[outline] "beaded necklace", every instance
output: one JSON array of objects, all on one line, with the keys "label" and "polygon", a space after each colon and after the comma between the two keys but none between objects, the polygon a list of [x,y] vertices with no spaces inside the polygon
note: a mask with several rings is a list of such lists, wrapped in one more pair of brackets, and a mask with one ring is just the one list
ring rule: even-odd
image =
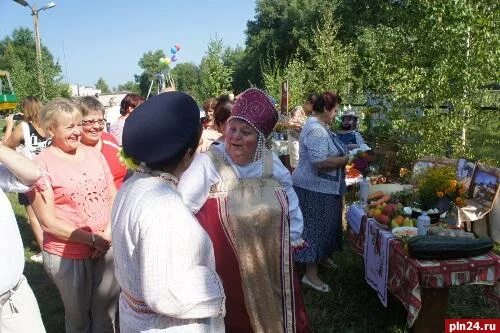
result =
[{"label": "beaded necklace", "polygon": [[151,176],[159,178],[166,183],[171,187],[176,190],[179,181],[178,178],[171,174],[167,172],[157,170],[153,170],[149,168],[143,164],[142,163],[137,171],[143,173],[151,175]]}]

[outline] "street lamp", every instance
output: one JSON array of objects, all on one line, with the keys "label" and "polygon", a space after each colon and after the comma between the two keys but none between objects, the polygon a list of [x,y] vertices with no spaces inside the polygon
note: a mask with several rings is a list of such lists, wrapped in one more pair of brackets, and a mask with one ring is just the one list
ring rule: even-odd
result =
[{"label": "street lamp", "polygon": [[42,96],[45,97],[45,93],[41,70],[41,50],[40,39],[38,19],[38,15],[40,11],[46,10],[55,7],[56,5],[53,1],[50,2],[44,6],[38,9],[34,6],[30,5],[27,1],[23,0],[12,0],[25,7],[29,7],[31,10],[31,15],[33,16],[35,35],[35,42],[36,54],[37,64],[38,78],[39,82],[42,92]]},{"label": "street lamp", "polygon": [[30,5],[29,3],[24,0],[12,0],[14,1],[21,5],[25,7],[28,6],[31,10],[31,14],[33,17],[34,22],[35,38],[36,55],[38,63],[39,67],[40,66],[41,58],[41,54],[40,37],[38,23],[38,15],[40,11],[46,10],[54,7],[57,5],[53,2],[50,2],[44,6],[38,9],[37,10],[35,6]]}]

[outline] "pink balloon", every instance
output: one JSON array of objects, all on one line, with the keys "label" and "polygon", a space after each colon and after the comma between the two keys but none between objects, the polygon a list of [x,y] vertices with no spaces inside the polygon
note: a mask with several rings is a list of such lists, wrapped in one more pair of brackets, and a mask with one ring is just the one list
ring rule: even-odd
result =
[{"label": "pink balloon", "polygon": [[181,45],[179,44],[175,44],[174,46],[177,50],[178,52],[181,48]]}]

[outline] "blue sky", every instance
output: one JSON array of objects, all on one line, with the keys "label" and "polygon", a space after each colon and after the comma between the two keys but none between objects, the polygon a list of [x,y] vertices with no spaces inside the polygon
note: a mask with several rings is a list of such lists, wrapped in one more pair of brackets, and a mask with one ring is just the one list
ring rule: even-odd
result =
[{"label": "blue sky", "polygon": [[[39,17],[40,34],[42,42],[59,61],[62,67],[65,82],[91,86],[101,77],[112,87],[133,79],[133,75],[142,72],[137,64],[139,60],[145,52],[160,49],[169,55],[171,46],[178,43],[183,47],[178,54],[178,63],[191,62],[198,64],[206,51],[208,42],[216,35],[221,38],[226,46],[245,45],[246,22],[254,18],[255,2],[254,0],[125,0],[54,0],[56,7],[40,12]],[[15,28],[26,27],[33,31],[33,22],[30,10],[11,0],[0,0],[0,40],[11,35]],[[27,0],[27,2],[39,8],[47,4],[50,0]]]}]

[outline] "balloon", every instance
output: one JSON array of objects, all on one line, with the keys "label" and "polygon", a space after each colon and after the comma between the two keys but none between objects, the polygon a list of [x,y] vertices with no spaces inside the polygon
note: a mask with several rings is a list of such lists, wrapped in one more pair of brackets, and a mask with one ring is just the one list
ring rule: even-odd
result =
[{"label": "balloon", "polygon": [[177,61],[177,59],[175,55],[176,54],[172,55],[173,56],[169,59],[173,62]]},{"label": "balloon", "polygon": [[168,65],[169,63],[170,65],[171,59],[167,58],[166,58],[164,59],[164,63]]},{"label": "balloon", "polygon": [[171,53],[174,54],[177,52],[177,48],[176,47],[172,47],[170,50]]},{"label": "balloon", "polygon": [[179,44],[175,44],[174,46],[177,50],[178,52],[181,48],[181,45]]},{"label": "balloon", "polygon": [[161,57],[159,60],[159,63],[164,63],[165,59],[166,58]]}]

